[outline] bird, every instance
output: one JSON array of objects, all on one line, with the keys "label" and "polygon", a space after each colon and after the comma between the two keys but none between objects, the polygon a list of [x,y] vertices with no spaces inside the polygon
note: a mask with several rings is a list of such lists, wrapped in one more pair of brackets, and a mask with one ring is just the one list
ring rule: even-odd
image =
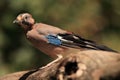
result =
[{"label": "bird", "polygon": [[73,51],[88,50],[88,49],[91,50],[101,50],[103,51],[118,52],[104,45],[97,44],[97,43],[91,40],[85,39],[80,36],[75,34],[72,32],[65,30],[62,29],[54,26],[42,23],[36,23],[34,19],[31,14],[27,13],[22,13],[20,14],[19,14],[13,22],[14,23],[18,24],[21,28],[22,27],[26,36],[26,37],[33,45],[34,46],[41,51],[46,54],[53,58],[57,58],[56,61],[62,58],[64,54],[68,55],[69,53]]}]

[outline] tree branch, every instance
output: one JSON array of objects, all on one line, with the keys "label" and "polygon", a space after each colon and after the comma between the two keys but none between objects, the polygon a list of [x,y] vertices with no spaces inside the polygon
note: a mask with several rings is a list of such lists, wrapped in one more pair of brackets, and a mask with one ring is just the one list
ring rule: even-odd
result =
[{"label": "tree branch", "polygon": [[46,67],[42,69],[38,69],[26,71],[23,71],[7,75],[4,76],[0,78],[0,80],[120,80],[120,54],[118,53],[109,52],[93,50],[85,50],[87,51],[83,51],[76,53],[74,53],[70,54],[64,58],[54,63],[48,67]]}]

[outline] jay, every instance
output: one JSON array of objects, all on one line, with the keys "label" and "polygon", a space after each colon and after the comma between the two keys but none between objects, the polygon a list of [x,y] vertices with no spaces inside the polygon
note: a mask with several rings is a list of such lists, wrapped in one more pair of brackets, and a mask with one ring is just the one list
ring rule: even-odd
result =
[{"label": "jay", "polygon": [[60,29],[60,28],[49,25],[42,23],[35,23],[35,21],[32,16],[31,14],[27,13],[22,13],[24,14],[19,14],[15,20],[14,19],[13,23],[16,23],[21,26],[24,30],[26,36],[29,41],[37,48],[44,53],[54,58],[58,58],[59,56],[59,59],[63,57],[62,56],[65,54],[66,56],[68,52],[69,53],[73,51],[77,51],[89,49],[92,50],[98,50],[107,51],[116,52],[116,51],[109,48],[107,46],[101,45],[98,44],[93,41],[85,39],[71,32],[69,32],[65,30]]}]

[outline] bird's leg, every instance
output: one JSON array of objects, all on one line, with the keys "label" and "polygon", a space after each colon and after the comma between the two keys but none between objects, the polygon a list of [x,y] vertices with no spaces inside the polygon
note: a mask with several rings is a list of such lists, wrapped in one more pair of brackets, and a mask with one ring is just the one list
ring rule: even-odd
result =
[{"label": "bird's leg", "polygon": [[54,63],[55,63],[61,59],[63,58],[63,56],[59,54],[58,56],[57,54],[58,58],[53,61],[49,63],[45,66],[44,66],[39,69],[43,69],[47,67],[48,67]]}]

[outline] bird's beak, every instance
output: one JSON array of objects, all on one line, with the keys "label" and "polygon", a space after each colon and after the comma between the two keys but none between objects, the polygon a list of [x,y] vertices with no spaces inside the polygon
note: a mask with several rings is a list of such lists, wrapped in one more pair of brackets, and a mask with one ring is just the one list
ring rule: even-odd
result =
[{"label": "bird's beak", "polygon": [[14,20],[13,23],[18,23],[18,20]]}]

